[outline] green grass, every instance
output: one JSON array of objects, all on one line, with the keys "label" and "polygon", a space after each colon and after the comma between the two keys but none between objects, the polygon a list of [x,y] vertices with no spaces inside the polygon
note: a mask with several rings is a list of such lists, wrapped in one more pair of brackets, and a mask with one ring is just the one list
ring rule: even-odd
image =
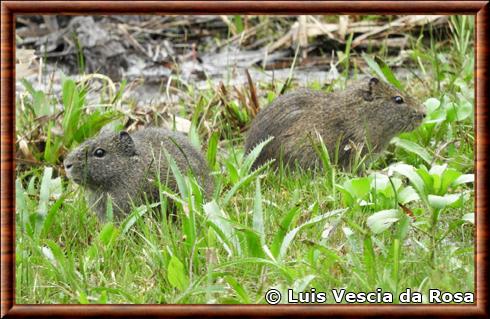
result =
[{"label": "green grass", "polygon": [[[239,132],[251,121],[251,93],[248,87],[200,90],[187,87],[178,88],[188,93],[179,113],[192,121],[191,141],[202,148],[216,178],[214,199],[206,203],[195,180],[175,170],[180,192],[174,193],[162,187],[161,205],[154,204],[138,207],[121,223],[99,221],[88,208],[81,189],[56,174],[61,154],[97,131],[86,130],[92,122],[100,126],[118,116],[103,108],[106,103],[115,103],[120,94],[110,90],[107,101],[101,101],[98,118],[86,110],[84,96],[87,86],[65,78],[61,100],[66,110],[61,113],[65,136],[49,136],[56,122],[55,101],[25,85],[29,92],[22,99],[23,107],[28,110],[18,119],[17,130],[20,135],[36,125],[37,112],[44,112],[50,120],[39,130],[47,134],[50,147],[40,150],[31,145],[32,154],[42,165],[18,169],[16,186],[16,303],[265,303],[264,294],[268,289],[306,291],[313,287],[320,292],[342,287],[349,291],[374,291],[378,288],[397,294],[408,288],[426,294],[429,288],[444,291],[474,291],[474,201],[473,180],[474,138],[473,57],[472,40],[473,20],[466,18],[451,18],[453,37],[448,42],[424,44],[419,38],[413,41],[409,62],[422,71],[422,80],[398,81],[386,63],[371,56],[364,56],[374,74],[403,85],[405,89],[425,101],[429,113],[425,122],[415,131],[398,136],[382,156],[364,168],[365,174],[357,175],[337,170],[320,144],[318,150],[325,172],[291,171],[281,167],[276,171],[267,165],[253,172],[250,167],[259,149],[248,155],[243,154],[243,134]],[[262,108],[277,95],[284,83],[256,83]],[[175,218],[166,218],[167,195],[176,202]],[[241,18],[233,17],[237,33],[244,27]],[[452,42],[458,43],[456,51],[452,49]],[[353,66],[344,60],[346,69]],[[346,55],[355,54],[347,49]]]}]

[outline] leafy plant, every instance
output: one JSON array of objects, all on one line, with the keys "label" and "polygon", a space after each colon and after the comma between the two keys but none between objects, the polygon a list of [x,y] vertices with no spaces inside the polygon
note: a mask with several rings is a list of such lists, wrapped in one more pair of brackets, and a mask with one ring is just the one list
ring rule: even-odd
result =
[{"label": "leafy plant", "polygon": [[[56,165],[67,150],[71,148],[74,144],[78,144],[97,133],[102,127],[120,116],[120,113],[108,108],[104,108],[96,109],[91,112],[87,112],[86,103],[87,86],[84,83],[77,85],[74,80],[65,77],[62,81],[62,111],[55,108],[55,100],[50,99],[43,91],[34,89],[32,85],[26,80],[21,80],[28,94],[22,98],[22,104],[25,111],[19,114],[19,119],[17,125],[24,131],[30,131],[34,125],[36,131],[43,143],[39,144],[30,143],[29,151],[35,159],[52,165]],[[37,122],[40,118],[42,121]],[[26,136],[27,139],[32,137]]]},{"label": "leafy plant", "polygon": [[456,193],[450,193],[450,190],[458,188],[461,184],[472,183],[474,179],[473,174],[463,174],[453,168],[448,168],[446,164],[442,165],[434,165],[428,170],[424,165],[417,169],[410,165],[399,163],[390,166],[389,170],[392,174],[395,172],[407,178],[417,192],[429,213],[429,216],[424,216],[428,221],[428,232],[432,243],[431,256],[433,262],[434,258],[435,245],[448,235],[447,233],[442,233],[438,228],[441,216],[447,208],[461,208],[464,201],[468,200],[469,192],[463,191]]}]

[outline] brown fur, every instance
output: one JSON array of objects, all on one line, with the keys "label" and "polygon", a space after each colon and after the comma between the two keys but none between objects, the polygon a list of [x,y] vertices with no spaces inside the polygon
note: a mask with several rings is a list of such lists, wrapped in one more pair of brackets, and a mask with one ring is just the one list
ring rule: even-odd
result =
[{"label": "brown fur", "polygon": [[[160,181],[171,189],[177,192],[177,185],[173,174],[168,164],[164,149],[173,158],[182,174],[187,174],[190,170],[204,189],[204,193],[209,199],[213,189],[213,182],[206,162],[200,153],[181,134],[160,128],[147,128],[131,134],[125,132],[115,133],[102,131],[98,136],[85,142],[70,153],[64,161],[65,169],[69,178],[85,187],[88,203],[102,219],[105,215],[107,202],[107,198],[111,196],[115,218],[129,214],[132,202],[136,205],[144,203],[144,198],[155,201],[159,201],[159,191],[155,180],[159,171]],[[97,157],[95,151],[101,148],[105,153],[103,157]]]},{"label": "brown fur", "polygon": [[[320,161],[312,145],[312,141],[318,142],[317,133],[321,136],[333,162],[338,145],[338,164],[344,169],[350,169],[356,150],[361,150],[361,156],[369,153],[380,153],[393,137],[399,133],[412,130],[417,127],[425,116],[425,109],[421,104],[411,97],[401,93],[394,87],[375,78],[354,81],[344,90],[327,94],[317,91],[302,89],[278,97],[269,107],[262,109],[253,121],[247,136],[245,149],[248,152],[260,142],[273,135],[274,139],[266,145],[254,164],[254,168],[274,158],[276,165],[280,159],[293,168],[295,161],[301,168],[312,169],[320,165]],[[397,95],[403,99],[403,103],[396,103]]]}]

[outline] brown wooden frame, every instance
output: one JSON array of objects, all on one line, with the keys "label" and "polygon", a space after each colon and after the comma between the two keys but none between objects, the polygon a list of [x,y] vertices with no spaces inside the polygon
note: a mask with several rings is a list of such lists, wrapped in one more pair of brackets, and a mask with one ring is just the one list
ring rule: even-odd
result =
[{"label": "brown wooden frame", "polygon": [[[113,317],[156,316],[292,316],[433,316],[452,317],[467,316],[487,318],[489,314],[487,297],[488,275],[488,204],[485,187],[488,180],[487,159],[489,140],[487,133],[488,123],[488,66],[489,56],[488,35],[489,5],[487,1],[411,1],[232,1],[97,1],[5,1],[1,3],[1,212],[1,317],[80,317],[109,316]],[[111,14],[225,14],[441,14],[470,14],[476,16],[476,57],[475,76],[476,118],[475,123],[476,137],[476,179],[475,183],[476,209],[476,305],[278,305],[274,306],[264,305],[37,305],[15,304],[15,226],[15,195],[14,191],[15,169],[14,157],[15,131],[15,47],[14,42],[15,26],[14,19],[16,14],[84,14],[88,15]]]}]

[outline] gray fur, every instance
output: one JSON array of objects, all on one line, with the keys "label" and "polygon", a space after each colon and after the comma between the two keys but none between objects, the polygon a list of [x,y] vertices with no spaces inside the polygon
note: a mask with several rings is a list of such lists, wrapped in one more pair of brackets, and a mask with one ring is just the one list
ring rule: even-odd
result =
[{"label": "gray fur", "polygon": [[[166,184],[172,190],[177,191],[177,185],[173,174],[168,165],[164,149],[174,159],[182,174],[186,174],[190,169],[204,190],[205,196],[209,198],[213,190],[213,181],[206,162],[201,154],[181,134],[161,128],[147,128],[131,134],[125,132],[115,133],[103,130],[98,136],[83,143],[66,157],[64,163],[67,176],[75,182],[85,187],[89,205],[103,219],[105,215],[108,195],[112,200],[114,214],[117,218],[128,214],[131,209],[131,201],[136,205],[142,204],[145,196],[150,200],[159,201],[159,192],[155,180],[159,168],[161,182]],[[97,157],[95,151],[100,148],[105,151],[104,157]]]},{"label": "gray fur", "polygon": [[[303,169],[314,169],[320,165],[320,161],[312,145],[312,141],[317,142],[317,131],[322,138],[333,162],[338,145],[338,164],[345,170],[349,169],[357,149],[362,150],[361,155],[381,152],[395,135],[416,128],[425,116],[425,108],[413,98],[402,93],[394,87],[374,78],[355,81],[344,90],[327,94],[317,91],[302,89],[280,96],[268,107],[260,111],[252,123],[246,139],[246,153],[254,148],[257,144],[271,136],[275,138],[266,145],[254,164],[254,169],[270,159],[275,159],[276,166],[280,159],[293,168],[296,161]],[[399,104],[394,101],[396,96],[402,97],[404,102]]]}]

